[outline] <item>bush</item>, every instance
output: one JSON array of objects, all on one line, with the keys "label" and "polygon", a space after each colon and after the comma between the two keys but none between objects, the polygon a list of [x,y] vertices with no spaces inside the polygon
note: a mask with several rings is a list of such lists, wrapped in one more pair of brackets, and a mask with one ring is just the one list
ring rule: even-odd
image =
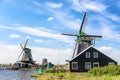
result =
[{"label": "bush", "polygon": [[120,66],[110,65],[108,66],[98,68],[94,68],[89,71],[89,73],[95,76],[106,75],[114,76],[119,75],[120,75]]}]

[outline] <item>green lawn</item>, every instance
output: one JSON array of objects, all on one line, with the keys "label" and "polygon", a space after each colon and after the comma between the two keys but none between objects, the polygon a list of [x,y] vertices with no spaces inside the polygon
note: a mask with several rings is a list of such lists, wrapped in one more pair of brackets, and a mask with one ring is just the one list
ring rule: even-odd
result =
[{"label": "green lawn", "polygon": [[100,76],[94,76],[88,73],[78,73],[64,72],[66,73],[60,72],[62,73],[44,73],[43,75],[33,74],[33,76],[37,76],[38,78],[38,80],[120,80],[120,76],[110,76],[106,75]]},{"label": "green lawn", "polygon": [[[42,75],[38,75],[41,73],[37,74],[32,75],[34,76],[37,76],[38,78],[38,80],[120,80],[120,66],[111,65],[102,67],[97,68],[99,67],[93,68],[88,72],[90,73],[72,73],[68,71],[70,70],[58,69],[53,68],[51,69],[45,70],[43,74]],[[58,72],[59,70],[59,74]]]}]

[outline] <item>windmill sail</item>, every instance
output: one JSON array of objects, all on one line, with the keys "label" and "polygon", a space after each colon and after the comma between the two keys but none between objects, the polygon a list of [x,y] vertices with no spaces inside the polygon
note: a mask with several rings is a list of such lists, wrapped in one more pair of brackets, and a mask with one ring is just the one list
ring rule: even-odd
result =
[{"label": "windmill sail", "polygon": [[79,34],[82,32],[84,24],[86,18],[86,14],[87,14],[85,11],[82,22],[80,27]]},{"label": "windmill sail", "polygon": [[75,48],[74,49],[72,58],[77,55],[82,51],[91,45],[92,45],[92,42],[94,41],[91,41],[96,39],[94,38],[100,38],[103,36],[95,35],[87,35],[87,34],[83,32],[83,28],[85,23],[87,13],[85,12],[80,26],[79,33],[80,34],[68,34],[64,33],[61,35],[75,36],[77,37],[76,40]]},{"label": "windmill sail", "polygon": [[73,52],[72,59],[74,57],[78,48],[78,37],[77,37],[74,50]]},{"label": "windmill sail", "polygon": [[22,49],[22,52],[20,54],[18,58],[20,58],[21,55],[21,57],[20,61],[22,62],[33,63],[34,62],[32,57],[31,50],[31,49],[26,47],[28,42],[28,39],[27,39],[23,47],[21,43],[20,45]]}]

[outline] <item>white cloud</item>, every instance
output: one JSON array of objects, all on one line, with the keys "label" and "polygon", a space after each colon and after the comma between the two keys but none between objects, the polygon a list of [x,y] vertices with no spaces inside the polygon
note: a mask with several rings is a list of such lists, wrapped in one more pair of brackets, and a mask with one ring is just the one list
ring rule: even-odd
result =
[{"label": "white cloud", "polygon": [[[45,37],[55,39],[62,42],[71,43],[72,41],[69,37],[62,35],[60,34],[62,33],[56,33],[52,30],[51,30],[44,28],[37,28],[23,27],[14,28],[6,26],[5,26],[2,28],[6,29],[10,29],[22,32],[28,34],[36,36]],[[30,38],[29,36],[28,38]],[[45,31],[45,29],[46,29],[46,30]],[[50,31],[50,32],[49,33],[49,31]],[[26,36],[26,38],[27,38],[27,37]]]},{"label": "white cloud", "polygon": [[0,63],[13,63],[18,60],[18,55],[20,54],[21,48],[20,48],[18,44],[18,46],[14,45],[12,45],[0,44]]},{"label": "white cloud", "polygon": [[53,30],[43,27],[39,27],[41,26],[37,27],[36,28],[45,32],[47,32],[52,33],[53,31]]},{"label": "white cloud", "polygon": [[38,2],[34,1],[33,1],[33,4],[39,7],[43,6]]},{"label": "white cloud", "polygon": [[30,39],[31,37],[30,36],[26,36],[26,39]]},{"label": "white cloud", "polygon": [[39,39],[35,39],[35,42],[40,43],[43,41]]},{"label": "white cloud", "polygon": [[120,43],[120,36],[119,32],[115,31],[114,28],[109,25],[105,24],[101,24],[102,26],[101,30],[101,34],[102,34],[104,39],[109,40],[107,39],[114,41],[119,41]]},{"label": "white cloud", "polygon": [[[82,20],[78,19],[73,19],[75,18],[71,15],[69,15],[64,12],[59,11],[55,10],[51,10],[51,11],[53,15],[58,21],[64,25],[64,27],[71,28],[69,29],[79,30],[80,26],[80,21]],[[56,16],[56,14],[57,14],[57,15]]]},{"label": "white cloud", "polygon": [[[107,20],[105,18],[105,20],[101,18],[101,21],[100,19],[98,24],[100,24],[96,27],[92,25],[96,24],[94,23],[90,25],[86,26],[86,28],[85,32],[89,34],[95,34],[103,36],[102,37],[101,39],[104,40],[109,40],[110,41],[111,39],[111,42],[116,42],[120,42],[120,31],[118,31],[117,27],[118,26],[111,23]],[[94,32],[93,30],[94,28]],[[114,44],[115,43],[113,43],[113,44]]]},{"label": "white cloud", "polygon": [[77,11],[80,12],[87,11],[88,10],[101,13],[102,15],[114,21],[120,21],[120,17],[114,14],[107,12],[107,10],[109,6],[105,5],[104,4],[100,2],[95,0],[96,1],[86,0],[71,0],[72,2],[72,8],[71,6],[72,9]]},{"label": "white cloud", "polygon": [[[63,64],[66,62],[64,61],[71,58],[71,53],[72,55],[71,51],[72,53],[71,49],[64,49],[66,50],[56,49],[44,48],[36,47],[31,48],[33,49],[34,56],[37,61],[42,62],[43,57],[44,58],[47,58],[49,62],[51,62],[57,64],[58,64],[58,61]],[[61,58],[62,58],[62,59],[61,60]]]},{"label": "white cloud", "polygon": [[58,3],[48,2],[45,4],[51,8],[55,8],[54,9],[56,8],[60,8],[64,5],[62,3]]},{"label": "white cloud", "polygon": [[54,19],[54,17],[50,17],[46,20],[49,21],[55,20]]},{"label": "white cloud", "polygon": [[112,50],[112,47],[108,46],[102,46],[98,48],[100,51],[104,52],[108,52]]},{"label": "white cloud", "polygon": [[[44,37],[55,39],[59,41],[64,42],[71,43],[72,42],[70,38],[67,37],[57,33],[51,33],[43,31],[39,29],[32,28],[28,27],[20,27],[16,29],[22,32],[32,35]],[[27,31],[27,32],[26,33],[26,31]]]},{"label": "white cloud", "polygon": [[120,66],[120,50],[116,49],[112,49],[110,55],[113,59],[117,61]]},{"label": "white cloud", "polygon": [[[65,64],[65,60],[68,59],[72,58],[71,57],[71,51],[72,53],[71,49],[54,49],[48,48],[34,47],[28,46],[30,49],[31,47],[33,59],[37,62],[35,63],[40,63],[41,64],[42,63],[42,59],[45,58],[47,58],[49,62],[51,62],[55,64],[57,64],[59,60],[61,64]],[[0,44],[0,57],[1,55],[0,59],[0,63],[5,63],[3,64],[8,63],[13,63],[17,61],[18,59],[19,54],[20,56],[21,49],[19,45],[12,45]],[[7,51],[6,49],[7,46]],[[62,61],[61,59],[62,57]]]},{"label": "white cloud", "polygon": [[22,37],[18,34],[12,34],[8,37],[13,38],[20,38]]},{"label": "white cloud", "polygon": [[14,28],[6,26],[0,25],[0,28],[3,29],[14,29]]},{"label": "white cloud", "polygon": [[120,63],[120,54],[119,56],[120,50],[112,48],[111,46],[102,46],[97,48],[106,55],[113,59],[114,60],[118,62],[119,65]]},{"label": "white cloud", "polygon": [[[75,19],[74,16],[74,15],[67,14],[67,11],[64,12],[64,11],[57,10],[52,8],[46,7],[45,9],[47,10],[43,13],[45,14],[49,12],[51,14],[53,18],[50,18],[50,17],[47,19],[54,20],[52,19],[54,18],[59,21],[59,23],[62,23],[64,25],[61,27],[66,27],[72,29],[78,30],[80,26],[80,23],[81,19],[79,18]],[[41,11],[39,14],[39,11],[36,11],[36,13],[41,15]],[[43,9],[45,8],[43,7],[42,7]],[[56,14],[57,14],[57,15],[56,16]]]},{"label": "white cloud", "polygon": [[83,0],[71,0],[72,2],[72,9],[73,9],[80,12],[83,11],[89,10],[102,13],[103,12],[107,9],[106,8],[108,7],[103,4],[97,1]]},{"label": "white cloud", "polygon": [[[51,62],[55,64],[59,64],[57,63],[60,62],[60,64],[65,64],[65,60],[70,60],[72,55],[72,51],[73,53],[72,49],[68,48],[69,49],[61,49],[57,48],[59,49],[46,48],[38,47],[28,46],[30,49],[31,47],[32,53],[33,58],[36,62],[41,64],[42,63],[42,59],[47,58],[49,62]],[[3,64],[8,63],[13,63],[17,61],[18,59],[19,54],[20,56],[21,49],[19,45],[8,45],[0,43],[0,54],[1,58],[0,59],[0,63],[5,63]],[[105,55],[109,56],[113,59],[116,60],[120,65],[120,54],[119,56],[120,50],[113,49],[111,46],[102,46],[97,48],[105,54]],[[7,46],[7,51],[6,49]]]},{"label": "white cloud", "polygon": [[120,17],[116,15],[107,13],[103,15],[107,16],[106,17],[114,21],[120,21]]}]

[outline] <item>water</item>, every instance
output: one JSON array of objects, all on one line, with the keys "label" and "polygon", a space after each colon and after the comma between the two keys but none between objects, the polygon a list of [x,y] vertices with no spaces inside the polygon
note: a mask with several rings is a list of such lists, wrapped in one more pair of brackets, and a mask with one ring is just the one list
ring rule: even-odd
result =
[{"label": "water", "polygon": [[31,76],[29,75],[39,72],[34,70],[33,72],[33,70],[29,71],[15,70],[0,70],[0,80],[38,80],[36,78],[30,77]]}]

